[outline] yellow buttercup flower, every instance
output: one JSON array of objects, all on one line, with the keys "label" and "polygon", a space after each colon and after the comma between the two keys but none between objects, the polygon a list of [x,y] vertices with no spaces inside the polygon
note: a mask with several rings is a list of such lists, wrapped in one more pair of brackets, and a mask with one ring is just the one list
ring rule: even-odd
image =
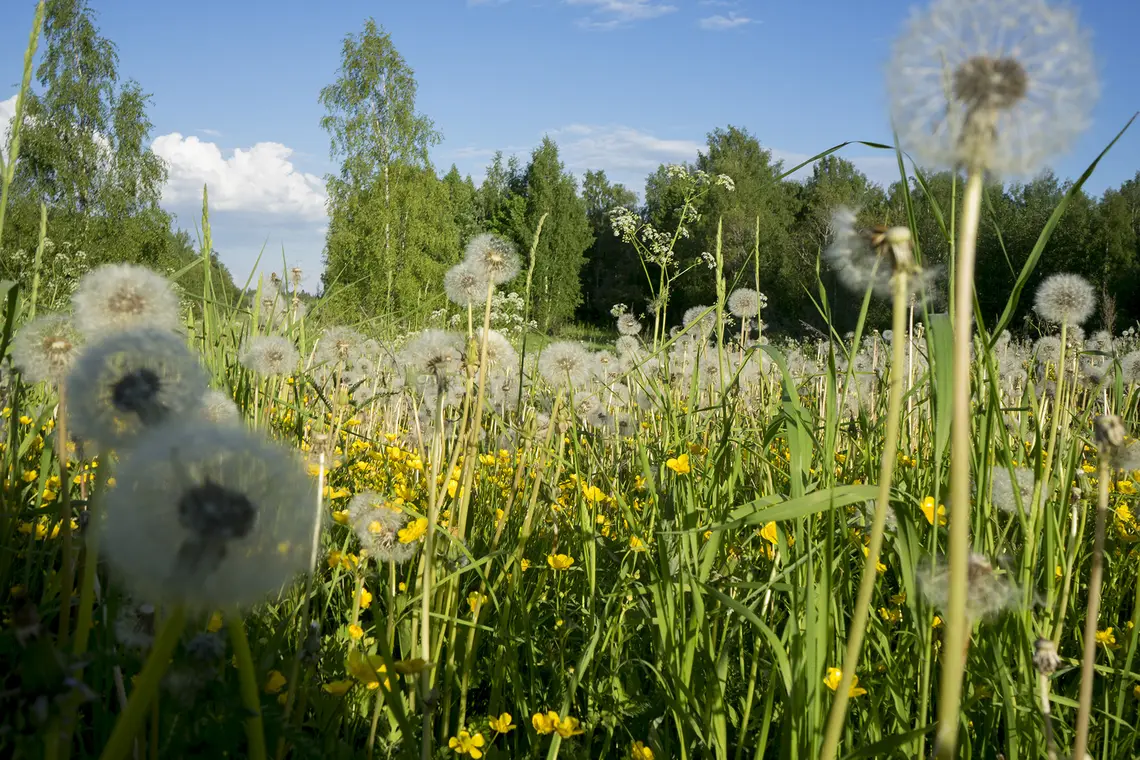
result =
[{"label": "yellow buttercup flower", "polygon": [[567,570],[574,562],[573,557],[565,554],[552,554],[548,556],[547,561],[551,569],[558,571]]},{"label": "yellow buttercup flower", "polygon": [[356,640],[361,639],[364,634],[363,628],[361,626],[354,624],[349,624],[347,631],[351,639]]},{"label": "yellow buttercup flower", "polygon": [[635,552],[643,552],[647,548],[644,542],[638,536],[631,536],[630,541],[630,549]]},{"label": "yellow buttercup flower", "polygon": [[575,735],[579,735],[584,732],[579,728],[580,724],[577,718],[567,717],[559,720],[555,726],[555,731],[563,738],[569,738]]},{"label": "yellow buttercup flower", "polygon": [[362,587],[360,591],[360,595],[359,597],[361,609],[366,609],[370,606],[373,596],[366,588]]},{"label": "yellow buttercup flower", "polygon": [[[346,669],[351,676],[362,683],[370,690],[378,688],[380,684],[380,676],[386,674],[386,666],[381,655],[365,655],[353,647],[349,652],[346,659]],[[390,690],[390,681],[386,677],[384,683],[385,690]]]},{"label": "yellow buttercup flower", "polygon": [[[884,572],[887,568],[885,564],[880,560],[876,564],[876,570],[880,573]],[[869,550],[867,546],[861,546],[864,557],[867,557],[869,554]]]},{"label": "yellow buttercup flower", "polygon": [[939,526],[943,526],[947,525],[946,509],[944,505],[939,504],[935,508],[935,500],[930,496],[926,496],[921,503],[921,509],[928,522],[933,525],[936,519]]},{"label": "yellow buttercup flower", "polygon": [[287,680],[281,672],[276,670],[271,670],[268,675],[265,685],[263,687],[263,691],[268,694],[277,694],[285,685]]},{"label": "yellow buttercup flower", "polygon": [[554,711],[549,711],[546,713],[537,713],[532,716],[532,724],[537,733],[541,735],[545,735],[553,733],[556,729],[560,720],[558,713]]},{"label": "yellow buttercup flower", "polygon": [[[843,671],[839,668],[832,667],[828,669],[824,682],[827,687],[833,691],[837,690],[841,682],[843,675]],[[849,692],[849,697],[855,697],[867,694],[866,690],[857,686],[858,682],[858,677],[854,676],[852,682]]]},{"label": "yellow buttercup flower", "polygon": [[772,521],[765,524],[760,531],[760,536],[770,543],[774,546],[778,545],[778,535],[776,522]]},{"label": "yellow buttercup flower", "polygon": [[666,466],[678,475],[690,474],[691,470],[688,453],[682,453],[679,457],[667,459]]},{"label": "yellow buttercup flower", "polygon": [[640,741],[634,741],[631,746],[630,755],[631,760],[654,760],[654,754],[650,748]]},{"label": "yellow buttercup flower", "polygon": [[327,683],[322,686],[323,691],[334,696],[342,696],[350,690],[355,682],[346,679],[334,681]]},{"label": "yellow buttercup flower", "polygon": [[408,544],[416,541],[426,534],[428,526],[428,522],[427,518],[417,518],[398,531],[398,538],[401,543]]},{"label": "yellow buttercup flower", "polygon": [[467,601],[471,612],[474,613],[477,607],[478,606],[487,601],[487,596],[476,591],[472,591],[467,597]]},{"label": "yellow buttercup flower", "polygon": [[1113,627],[1109,627],[1102,631],[1097,631],[1095,635],[1095,639],[1097,643],[1111,649],[1116,647],[1116,641]]},{"label": "yellow buttercup flower", "polygon": [[458,754],[462,755],[466,754],[473,758],[480,758],[484,755],[481,749],[485,744],[485,740],[481,733],[477,733],[472,736],[467,730],[461,730],[457,737],[450,737],[448,746]]},{"label": "yellow buttercup flower", "polygon": [[512,717],[510,713],[504,712],[498,718],[492,717],[489,720],[489,726],[494,732],[504,734],[516,728],[516,725],[512,723]]}]

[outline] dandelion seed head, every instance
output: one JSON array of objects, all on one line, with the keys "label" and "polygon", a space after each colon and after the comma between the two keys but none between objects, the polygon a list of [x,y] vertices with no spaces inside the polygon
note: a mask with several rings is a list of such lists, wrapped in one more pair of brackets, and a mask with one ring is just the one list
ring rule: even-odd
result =
[{"label": "dandelion seed head", "polygon": [[730,313],[739,318],[755,318],[766,303],[766,298],[755,290],[748,288],[738,288],[731,293],[727,300],[727,306]]},{"label": "dandelion seed head", "polygon": [[465,260],[449,269],[445,274],[443,282],[445,293],[452,303],[464,308],[485,304],[487,300],[489,279],[486,270],[469,260]]},{"label": "dandelion seed head", "polygon": [[135,604],[128,602],[122,605],[114,623],[115,638],[120,645],[129,650],[141,653],[148,651],[153,644],[155,635],[155,606],[149,603]]},{"label": "dandelion seed head", "polygon": [[1010,476],[1009,470],[1003,466],[996,466],[991,470],[992,494],[992,503],[1002,511],[1013,514],[1018,512],[1018,497],[1020,497],[1020,509],[1027,514],[1032,514],[1034,506],[1032,500],[1035,481],[1034,472],[1028,468],[1020,467],[1013,467],[1014,479]]},{"label": "dandelion seed head", "polygon": [[639,353],[642,345],[640,340],[633,335],[628,335],[622,334],[615,343],[615,351],[619,357],[635,355]]},{"label": "dandelion seed head", "polygon": [[401,353],[402,363],[413,376],[430,375],[440,378],[445,377],[456,372],[461,368],[464,356],[464,340],[459,334],[435,329],[426,329],[417,334],[410,340]]},{"label": "dandelion seed head", "polygon": [[100,446],[117,447],[130,443],[142,430],[199,408],[208,383],[208,376],[195,355],[190,352],[182,338],[166,330],[141,328],[127,331],[108,333],[101,339],[88,345],[78,358],[67,377],[68,410],[73,433],[79,438],[93,441]]},{"label": "dandelion seed head", "polygon": [[228,393],[215,389],[209,389],[203,394],[200,405],[202,419],[215,424],[226,425],[238,424],[242,421],[240,411]]},{"label": "dandelion seed head", "polygon": [[635,315],[629,312],[625,312],[620,315],[617,320],[617,329],[621,336],[635,336],[640,333],[642,329],[642,325]]},{"label": "dandelion seed head", "polygon": [[902,36],[896,41],[887,75],[892,117],[900,144],[923,164],[950,169],[969,167],[1003,174],[1026,175],[1037,171],[1047,159],[1064,151],[1086,127],[1099,91],[1091,45],[1086,34],[1078,27],[1074,11],[1042,0],[935,0],[924,11],[913,14]]},{"label": "dandelion seed head", "polygon": [[237,426],[220,427],[189,419],[177,419],[149,430],[121,462],[116,474],[117,486],[108,492],[105,518],[99,526],[102,548],[109,564],[135,598],[154,602],[181,603],[196,611],[250,605],[281,589],[296,573],[307,569],[314,518],[315,484],[292,453]]},{"label": "dandelion seed head", "polygon": [[557,341],[544,348],[539,356],[538,363],[539,374],[553,387],[569,387],[577,391],[588,382],[590,374],[590,353],[582,344],[575,341]]},{"label": "dandelion seed head", "polygon": [[402,563],[414,556],[418,547],[418,542],[402,543],[399,539],[399,532],[407,523],[407,516],[391,502],[375,491],[367,491],[358,494],[349,502],[348,510],[350,523],[360,542],[363,552],[380,562],[389,562]]},{"label": "dandelion seed head", "polygon": [[47,314],[32,319],[18,330],[12,340],[11,355],[13,364],[20,370],[25,382],[32,383],[44,381],[58,383],[64,378],[78,354],[81,338],[68,316],[61,314]]},{"label": "dandelion seed head", "polygon": [[147,268],[130,264],[106,264],[90,271],[81,278],[72,297],[75,325],[81,333],[90,337],[107,332],[139,327],[175,329],[180,326],[179,298],[169,280]]},{"label": "dandelion seed head", "polygon": [[281,336],[252,336],[246,340],[239,357],[241,363],[256,374],[267,377],[291,375],[300,361],[300,355],[292,341]]},{"label": "dandelion seed head", "polygon": [[[496,369],[517,368],[518,362],[518,355],[508,339],[501,333],[493,329],[488,331],[486,340],[487,344],[486,351],[489,368]],[[475,335],[476,343],[481,346],[483,339],[483,328],[477,328]]]},{"label": "dandelion seed head", "polygon": [[1129,353],[1121,358],[1122,379],[1125,384],[1140,384],[1140,349]]},{"label": "dandelion seed head", "polygon": [[353,357],[359,348],[365,341],[364,335],[353,329],[341,326],[334,326],[325,330],[318,340],[315,356],[316,363],[332,366],[338,365],[349,366]]},{"label": "dandelion seed head", "polygon": [[[1005,610],[1013,609],[1019,605],[1020,589],[1007,573],[994,567],[990,560],[981,554],[970,553],[967,571],[966,607],[968,620],[988,620],[996,617]],[[950,589],[949,566],[944,559],[921,570],[918,581],[920,590],[932,605],[945,613],[948,604]]]},{"label": "dandelion seed head", "polygon": [[521,261],[512,244],[499,236],[489,233],[485,233],[476,236],[466,245],[465,259],[482,272],[485,277],[497,286],[503,284],[514,278],[521,268]]},{"label": "dandelion seed head", "polygon": [[1068,273],[1059,273],[1050,276],[1043,281],[1036,292],[1035,301],[1035,309],[1042,318],[1055,324],[1081,325],[1091,317],[1096,305],[1095,291],[1090,283],[1080,275]]}]

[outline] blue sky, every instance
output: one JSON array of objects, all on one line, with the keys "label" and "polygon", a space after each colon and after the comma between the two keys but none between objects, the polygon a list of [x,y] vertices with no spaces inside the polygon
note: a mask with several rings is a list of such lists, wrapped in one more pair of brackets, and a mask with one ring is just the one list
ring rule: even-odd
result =
[{"label": "blue sky", "polygon": [[[692,160],[710,129],[731,124],[746,127],[789,165],[847,139],[890,141],[883,74],[892,42],[914,4],[905,0],[785,2],[746,0],[349,0],[320,4],[306,0],[197,0],[192,5],[131,0],[90,0],[102,32],[118,46],[120,76],[137,79],[152,96],[155,148],[172,164],[164,202],[185,227],[193,227],[202,182],[210,183],[215,243],[237,278],[245,278],[263,244],[269,264],[303,266],[309,288],[318,282],[324,221],[322,176],[336,168],[328,156],[328,137],[320,128],[319,89],[335,79],[343,38],[372,16],[387,30],[418,79],[418,109],[432,119],[445,138],[432,155],[441,173],[454,163],[478,180],[495,149],[524,156],[548,133],[558,142],[570,170],[599,169],[640,192],[645,178],[659,163]],[[1102,75],[1102,94],[1090,129],[1054,167],[1061,177],[1076,177],[1140,105],[1134,77],[1140,66],[1134,31],[1140,27],[1140,5],[1132,0],[1086,0],[1077,3],[1082,23],[1092,31]],[[32,0],[9,1],[0,32],[0,102],[14,94],[34,6]],[[1087,186],[1095,194],[1118,184],[1140,170],[1140,128],[1125,136]],[[863,147],[844,153],[880,183],[893,177],[893,158]]]}]

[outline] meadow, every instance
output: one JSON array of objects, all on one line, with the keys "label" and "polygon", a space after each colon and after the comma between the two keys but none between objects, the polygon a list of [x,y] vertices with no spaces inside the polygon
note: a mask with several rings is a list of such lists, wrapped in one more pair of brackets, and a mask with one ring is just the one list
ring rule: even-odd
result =
[{"label": "meadow", "polygon": [[[0,282],[0,756],[58,758],[701,758],[1130,758],[1140,754],[1139,584],[1140,330],[1105,322],[1098,292],[1079,274],[1033,275],[1054,227],[1111,144],[1072,187],[1043,228],[996,322],[971,307],[983,176],[1041,162],[1075,135],[1083,95],[1026,98],[1041,61],[998,56],[983,43],[953,65],[948,109],[941,68],[892,85],[902,102],[895,150],[905,178],[909,153],[962,172],[963,206],[931,209],[954,256],[949,272],[925,266],[913,213],[880,228],[861,225],[854,210],[836,208],[820,259],[839,283],[810,294],[828,330],[809,336],[773,333],[764,322],[781,297],[765,293],[758,234],[750,266],[727,273],[720,243],[698,265],[714,275],[715,299],[678,313],[669,299],[689,272],[672,258],[681,230],[658,230],[624,208],[612,214],[613,231],[654,276],[651,303],[614,306],[612,329],[580,339],[540,333],[532,317],[532,279],[543,223],[526,251],[490,232],[474,236],[438,285],[450,304],[416,326],[336,323],[321,297],[301,300],[299,270],[249,280],[248,298],[219,299],[212,271],[208,195],[203,198],[201,258],[169,276],[132,264],[104,264],[85,274],[67,297],[47,299],[38,286],[46,222],[28,287]],[[900,44],[903,56],[931,55],[926,29],[945,30],[945,13],[982,13],[977,2],[936,1]],[[683,191],[680,226],[700,196],[734,179],[676,165],[668,169]],[[1061,38],[1078,69],[1082,41],[1047,6],[1029,3]],[[861,304],[854,331],[835,328],[831,309],[840,298]],[[1032,299],[1037,331],[1012,323],[1020,301]],[[872,330],[866,317],[875,303],[890,311],[890,329]],[[0,233],[14,165],[1,166]],[[19,117],[6,155],[18,155]]]}]

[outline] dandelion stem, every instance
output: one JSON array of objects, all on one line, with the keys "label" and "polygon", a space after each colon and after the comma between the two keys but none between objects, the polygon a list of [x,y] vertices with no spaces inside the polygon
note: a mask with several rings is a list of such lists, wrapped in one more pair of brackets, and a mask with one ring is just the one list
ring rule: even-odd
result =
[{"label": "dandelion stem", "polygon": [[100,756],[100,760],[119,760],[127,756],[134,745],[135,739],[147,716],[150,703],[157,694],[161,680],[167,669],[170,658],[176,647],[185,624],[185,614],[182,606],[175,606],[156,635],[152,649],[131,693],[126,708],[117,719],[111,735]]},{"label": "dandelion stem", "polygon": [[969,625],[966,610],[970,540],[971,414],[970,350],[972,343],[973,287],[977,236],[983,185],[983,171],[974,167],[969,173],[965,187],[955,267],[954,312],[950,494],[951,505],[948,533],[949,577],[949,595],[946,614],[938,722],[934,757],[945,760],[955,757],[965,662],[963,654]]},{"label": "dandelion stem", "polygon": [[1089,592],[1086,615],[1078,713],[1073,751],[1073,757],[1079,760],[1084,757],[1088,739],[1097,644],[1096,638],[1103,572],[1103,561],[1108,503],[1108,485],[1112,472],[1109,466],[1110,455],[1106,446],[1101,445],[1098,466],[1098,499],[1092,565],[1089,577]]},{"label": "dandelion stem", "polygon": [[246,756],[252,760],[266,760],[266,746],[258,686],[251,653],[243,619],[236,610],[227,617],[227,625],[238,666],[240,691],[243,706],[248,713],[245,724],[248,747]]},{"label": "dandelion stem", "polygon": [[893,277],[892,330],[893,334],[888,406],[885,437],[881,460],[879,490],[872,522],[871,534],[853,615],[842,667],[842,675],[827,721],[824,741],[820,755],[821,760],[829,760],[836,756],[849,702],[851,688],[857,669],[877,577],[898,444],[904,380],[904,355],[907,308],[907,272],[901,269]]}]

